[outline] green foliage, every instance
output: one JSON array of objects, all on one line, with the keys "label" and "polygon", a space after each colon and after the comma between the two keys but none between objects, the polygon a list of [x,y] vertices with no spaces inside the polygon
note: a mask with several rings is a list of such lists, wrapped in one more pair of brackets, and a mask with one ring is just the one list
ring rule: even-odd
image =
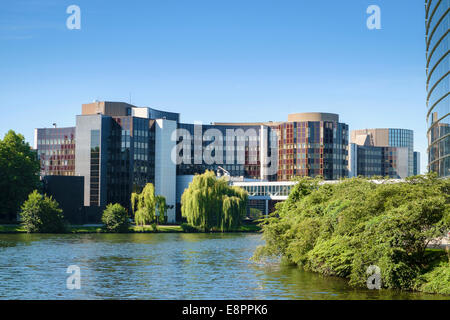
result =
[{"label": "green foliage", "polygon": [[105,225],[107,230],[110,232],[127,232],[129,225],[129,218],[126,209],[119,204],[109,204],[104,211],[102,217],[102,221]]},{"label": "green foliage", "polygon": [[31,193],[26,201],[22,205],[20,214],[23,228],[29,233],[62,233],[66,231],[66,226],[64,222],[64,218],[57,202],[50,197],[44,196],[40,194],[36,190]]},{"label": "green foliage", "polygon": [[21,205],[32,191],[39,188],[39,175],[40,165],[36,154],[31,148],[29,144],[25,142],[23,135],[14,133],[11,129],[0,142],[0,218],[15,220]]},{"label": "green foliage", "polygon": [[256,219],[260,219],[263,215],[262,211],[256,208],[249,208],[249,218]]},{"label": "green foliage", "polygon": [[167,211],[167,207],[166,200],[164,196],[163,196],[160,195],[156,196],[156,210],[158,210],[157,223],[160,224],[164,224],[166,221]]},{"label": "green foliage", "polygon": [[444,261],[430,271],[420,276],[416,282],[415,288],[418,290],[429,293],[437,293],[450,295],[450,263]]},{"label": "green foliage", "polygon": [[[287,201],[278,205],[276,212],[262,222],[265,245],[255,251],[254,260],[272,256],[281,257],[289,262],[322,274],[348,278],[351,285],[365,287],[367,278],[366,269],[372,264],[380,267],[383,286],[387,288],[404,289],[418,288],[417,279],[423,279],[421,288],[442,288],[434,284],[426,285],[434,272],[442,274],[449,270],[432,271],[433,259],[427,253],[427,245],[434,239],[441,237],[450,230],[450,179],[437,179],[435,174],[410,178],[403,183],[390,183],[386,181],[378,185],[364,178],[346,179],[337,184],[319,184],[317,179],[304,178],[294,187]],[[442,284],[447,280],[434,280]],[[444,262],[448,267],[448,257]]]},{"label": "green foliage", "polygon": [[154,186],[150,182],[144,188],[141,193],[132,193],[131,198],[131,202],[132,210],[135,216],[135,223],[140,226],[152,224],[156,221],[156,215],[155,211],[157,208],[159,213],[158,222],[160,223],[164,223],[166,217],[167,207],[165,198],[162,196],[155,196]]},{"label": "green foliage", "polygon": [[241,220],[245,216],[247,208],[247,200],[248,196],[245,190],[235,187],[230,187],[225,179],[217,179],[213,171],[206,171],[204,174],[195,176],[193,180],[183,194],[181,201],[182,206],[181,209],[183,217],[186,217],[189,224],[205,231],[228,231],[238,229],[241,224]]}]

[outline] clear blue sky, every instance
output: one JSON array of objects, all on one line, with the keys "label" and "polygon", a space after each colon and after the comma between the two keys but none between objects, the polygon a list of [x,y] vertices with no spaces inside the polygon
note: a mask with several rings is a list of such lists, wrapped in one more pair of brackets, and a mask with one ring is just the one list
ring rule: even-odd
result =
[{"label": "clear blue sky", "polygon": [[[84,0],[2,0],[0,14],[0,136],[10,128],[23,134],[31,144],[35,127],[51,127],[54,121],[61,127],[75,125],[75,115],[81,113],[81,104],[101,100],[130,102],[139,106],[150,106],[181,113],[182,122],[247,121],[286,120],[288,113],[320,111],[339,113],[342,121],[349,124],[351,130],[372,127],[392,127],[413,129],[415,133],[415,149],[422,153],[422,171],[426,165],[426,112],[424,14],[424,0],[329,0],[317,1],[295,0],[174,0],[116,1]],[[369,30],[366,26],[366,8],[372,4],[380,5],[382,30]],[[81,9],[81,30],[66,29],[66,7],[76,3]]]}]

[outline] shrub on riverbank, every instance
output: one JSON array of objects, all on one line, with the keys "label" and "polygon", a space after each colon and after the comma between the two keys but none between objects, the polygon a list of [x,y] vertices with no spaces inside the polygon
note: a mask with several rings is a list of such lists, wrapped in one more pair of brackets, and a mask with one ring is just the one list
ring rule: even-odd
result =
[{"label": "shrub on riverbank", "polygon": [[438,293],[450,295],[450,264],[443,261],[440,265],[434,268],[430,272],[426,273],[419,278],[415,287],[415,289],[425,292],[430,293]]},{"label": "shrub on riverbank", "polygon": [[61,209],[56,201],[50,197],[39,194],[37,190],[35,190],[29,195],[27,200],[23,203],[20,215],[23,228],[29,233],[63,233],[66,231],[66,227]]},{"label": "shrub on riverbank", "polygon": [[[432,275],[425,276],[430,272],[444,273],[449,263],[446,255],[427,255],[427,246],[430,241],[445,234],[450,228],[450,180],[439,179],[434,175],[428,175],[411,178],[404,183],[388,183],[376,184],[366,179],[359,178],[347,179],[338,184],[327,184],[319,185],[319,180],[301,179],[293,189],[287,201],[278,205],[275,213],[263,221],[263,235],[267,243],[256,251],[254,258],[259,259],[266,256],[279,256],[308,270],[349,279],[351,286],[365,286],[368,276],[367,269],[371,264],[380,267],[383,287],[399,289],[425,289],[431,287],[441,294],[446,292],[442,289],[449,285],[449,279],[444,277],[433,280],[440,285],[431,284]],[[445,264],[442,270],[429,269],[438,262]],[[421,286],[417,285],[418,279],[422,279]]]},{"label": "shrub on riverbank", "polygon": [[206,171],[204,174],[195,176],[193,180],[183,194],[181,201],[182,206],[181,209],[183,217],[186,217],[188,224],[204,231],[219,231],[223,232],[237,230],[240,226],[247,209],[247,194],[245,190],[237,187],[230,187],[226,180],[217,178],[213,171]]},{"label": "shrub on riverbank", "polygon": [[127,232],[129,225],[129,218],[126,209],[119,204],[109,204],[104,211],[102,217],[102,221],[105,225],[106,229],[110,232]]}]

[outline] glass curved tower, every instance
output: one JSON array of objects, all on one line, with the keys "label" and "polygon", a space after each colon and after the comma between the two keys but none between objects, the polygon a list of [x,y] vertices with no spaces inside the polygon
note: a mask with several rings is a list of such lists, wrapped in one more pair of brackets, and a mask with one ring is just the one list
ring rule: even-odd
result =
[{"label": "glass curved tower", "polygon": [[427,61],[426,65],[427,77],[427,118],[428,132],[427,130],[428,141],[429,171],[437,172],[440,176],[445,177],[450,176],[450,70],[450,53],[449,49],[450,39],[449,29],[450,21],[450,0],[426,0],[426,50]]}]

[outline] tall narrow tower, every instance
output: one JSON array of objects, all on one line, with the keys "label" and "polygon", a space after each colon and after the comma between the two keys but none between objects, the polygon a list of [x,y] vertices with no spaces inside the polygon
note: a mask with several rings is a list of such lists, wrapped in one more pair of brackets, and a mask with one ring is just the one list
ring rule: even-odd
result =
[{"label": "tall narrow tower", "polygon": [[449,32],[450,20],[450,0],[426,0],[425,6],[426,12],[426,50],[427,98],[428,151],[429,162],[428,167],[429,171],[437,172],[442,177],[446,177],[450,176],[450,49],[450,36]]}]

